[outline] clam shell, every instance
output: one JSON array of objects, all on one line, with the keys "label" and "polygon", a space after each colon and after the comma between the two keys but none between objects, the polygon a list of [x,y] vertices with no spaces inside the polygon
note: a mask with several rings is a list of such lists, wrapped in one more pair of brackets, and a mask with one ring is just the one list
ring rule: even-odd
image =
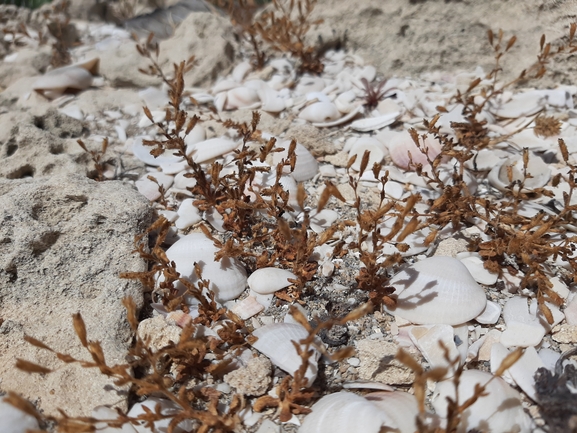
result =
[{"label": "clam shell", "polygon": [[246,75],[252,70],[252,66],[250,62],[248,61],[244,61],[235,66],[231,74],[234,81],[238,82],[242,82]]},{"label": "clam shell", "polygon": [[356,159],[352,167],[354,170],[359,171],[365,150],[370,152],[369,161],[366,169],[370,171],[375,163],[380,164],[381,162],[388,153],[388,151],[385,145],[375,138],[371,137],[361,137],[353,144],[349,153],[349,158],[356,154]]},{"label": "clam shell", "polygon": [[457,259],[450,257],[437,256],[428,258],[406,267],[392,278],[389,284],[396,289],[397,304],[395,308],[385,308],[387,312],[417,324],[439,324],[456,325],[464,323],[478,316],[484,309],[486,305],[486,298],[484,290],[475,281],[465,266]]},{"label": "clam shell", "polygon": [[298,95],[304,95],[308,93],[317,91],[321,91],[325,88],[326,84],[325,85],[325,80],[319,77],[309,76],[303,76],[299,81],[295,89],[295,93]]},{"label": "clam shell", "polygon": [[[382,431],[394,431],[397,426],[393,419],[380,409],[377,405],[358,395],[348,392],[338,392],[325,396],[312,406],[312,412],[306,416],[298,433],[348,433],[353,432],[374,433],[378,433]],[[385,430],[386,426],[391,430]]]},{"label": "clam shell", "polygon": [[[296,162],[294,170],[291,174],[294,179],[298,182],[302,182],[313,178],[318,173],[318,163],[314,156],[310,153],[306,147],[299,143],[297,143],[295,150],[296,158]],[[287,140],[277,144],[277,148],[284,148],[285,150],[281,152],[275,152],[272,159],[273,165],[278,164],[283,158],[287,158],[291,141]],[[286,172],[288,173],[289,168],[285,167]]]},{"label": "clam shell", "polygon": [[[292,342],[299,343],[300,340],[308,337],[308,332],[302,325],[291,323],[275,323],[256,329],[252,334],[259,339],[251,344],[254,348],[269,358],[273,364],[292,375],[299,369],[302,364],[302,360]],[[309,359],[309,364],[305,376],[308,380],[308,386],[311,386],[316,378],[318,370],[318,360],[320,357],[320,352],[313,347],[314,354]]]},{"label": "clam shell", "polygon": [[351,90],[340,93],[335,100],[335,105],[340,112],[344,114],[351,112],[352,110],[356,108],[354,102],[356,98],[356,93],[352,90]]},{"label": "clam shell", "polygon": [[49,99],[54,99],[69,91],[75,92],[86,89],[92,85],[93,75],[98,74],[99,59],[95,58],[81,63],[51,70],[34,82],[32,89],[41,94]]},{"label": "clam shell", "polygon": [[[512,165],[512,181],[521,181],[523,178],[523,159],[522,155],[516,155],[508,158],[500,165],[496,166],[489,172],[488,179],[491,185],[495,187],[501,191],[505,191],[510,182],[508,178],[507,167]],[[523,191],[526,192],[532,189],[538,188],[546,185],[551,177],[551,170],[545,162],[538,156],[529,151],[529,158],[527,171],[533,178],[526,179]]]},{"label": "clam shell", "polygon": [[[457,429],[457,433],[463,433],[475,430],[491,432],[512,432],[527,433],[531,432],[531,418],[524,412],[521,402],[521,395],[507,384],[504,380],[498,377],[494,378],[490,373],[474,370],[468,370],[463,372],[460,378],[458,389],[458,403],[462,404],[474,395],[475,384],[483,385],[488,383],[486,390],[487,395],[482,396],[462,413],[461,422]],[[454,383],[450,380],[437,383],[432,399],[432,404],[436,413],[443,418],[447,416],[448,397],[456,399]]]},{"label": "clam shell", "polygon": [[304,108],[299,114],[298,117],[313,123],[321,123],[333,121],[341,117],[341,114],[333,102],[316,102]]},{"label": "clam shell", "polygon": [[[388,144],[390,156],[394,164],[403,169],[409,169],[409,165],[410,161],[409,154],[410,153],[413,164],[417,164],[422,164],[424,168],[429,167],[427,156],[419,150],[408,131],[403,131],[396,135]],[[432,137],[428,137],[424,144],[428,150],[427,149],[427,154],[431,160],[434,160],[441,151],[441,146],[439,142]],[[416,168],[412,165],[410,169],[413,170]]]},{"label": "clam shell", "polygon": [[257,293],[265,295],[270,294],[287,287],[292,284],[289,279],[297,280],[298,279],[296,275],[289,270],[270,267],[259,268],[248,277],[248,284],[250,289]]},{"label": "clam shell", "polygon": [[[194,270],[194,262],[198,263],[202,271],[202,278],[210,281],[209,287],[219,302],[235,299],[246,289],[247,281],[246,271],[240,262],[233,258],[224,258],[219,262],[214,261],[214,255],[218,250],[210,239],[201,233],[192,233],[175,242],[166,252],[168,260],[176,262],[176,269],[182,276],[194,283],[198,282]],[[184,289],[183,285],[177,284],[178,288]]]},{"label": "clam shell", "polygon": [[253,106],[261,101],[256,90],[251,88],[245,87],[238,87],[227,91],[227,95],[226,102],[224,105],[224,110],[230,110],[253,107]]},{"label": "clam shell", "polygon": [[400,391],[392,392],[375,392],[365,395],[365,399],[371,402],[388,415],[397,426],[399,433],[413,433],[417,431],[416,419],[419,412],[418,403],[414,395]]},{"label": "clam shell", "polygon": [[357,120],[351,123],[350,127],[354,130],[362,132],[366,132],[378,130],[383,128],[394,123],[401,116],[401,112],[393,112],[385,115]]},{"label": "clam shell", "polygon": [[238,143],[234,141],[224,138],[213,138],[196,143],[189,147],[187,147],[187,154],[192,155],[195,162],[200,163],[206,162],[232,151],[238,147]]}]

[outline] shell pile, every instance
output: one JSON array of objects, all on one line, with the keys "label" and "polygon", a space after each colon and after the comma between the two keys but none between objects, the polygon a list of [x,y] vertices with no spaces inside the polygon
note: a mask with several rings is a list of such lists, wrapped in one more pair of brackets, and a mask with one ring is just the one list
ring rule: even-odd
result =
[{"label": "shell pile", "polygon": [[[305,132],[297,139],[295,171],[282,174],[282,184],[296,210],[286,214],[287,221],[303,221],[296,199],[298,182],[303,182],[309,197],[318,198],[327,179],[335,183],[348,201],[317,213],[311,208],[311,230],[321,233],[351,211],[354,198],[348,189],[347,160],[357,155],[352,172],[359,171],[363,153],[370,151],[369,166],[390,174],[384,198],[401,202],[415,192],[434,201],[436,194],[414,169],[419,163],[425,173],[442,148],[431,136],[424,140],[425,153],[420,151],[408,132],[411,127],[424,132],[423,120],[436,116],[438,105],[446,108],[437,123],[443,133],[455,136],[450,122],[464,122],[462,107],[452,99],[464,81],[485,77],[482,71],[450,75],[431,74],[420,79],[390,77],[384,88],[385,96],[373,110],[364,107],[362,78],[374,84],[378,81],[376,69],[354,53],[328,50],[324,62],[326,71],[319,76],[297,75],[293,61],[286,58],[271,59],[263,70],[256,70],[245,60],[210,87],[185,89],[199,105],[184,107],[203,119],[186,138],[187,154],[206,169],[215,161],[228,168],[242,140],[235,132],[209,124],[211,106],[222,119],[246,115],[251,110],[260,110],[271,128],[286,120],[294,130],[315,128],[331,149],[313,153]],[[440,341],[451,358],[467,366],[459,384],[459,402],[471,396],[476,384],[490,383],[485,395],[469,408],[459,431],[532,431],[535,422],[522,408],[536,401],[534,374],[539,366],[552,369],[562,350],[577,342],[577,301],[575,288],[554,274],[564,265],[561,259],[550,263],[552,288],[564,301],[561,307],[548,303],[554,322],[545,320],[532,291],[517,291],[524,269],[509,269],[498,275],[485,268],[480,254],[469,252],[462,239],[488,240],[482,222],[472,221],[469,228],[456,232],[446,229],[431,246],[424,242],[431,229],[418,229],[402,240],[409,248],[401,251],[406,263],[390,279],[397,305],[376,312],[366,320],[348,325],[347,335],[373,343],[407,348],[428,367],[449,366]],[[291,270],[268,266],[248,275],[241,261],[227,258],[215,261],[216,245],[197,229],[200,222],[212,228],[215,236],[227,237],[222,214],[197,208],[190,189],[195,183],[183,158],[168,152],[153,158],[142,140],[161,137],[155,125],[144,115],[121,109],[108,115],[115,127],[110,139],[122,143],[147,169],[134,185],[172,224],[166,256],[183,278],[196,283],[195,264],[200,267],[216,302],[231,310],[253,328],[252,352],[269,358],[276,368],[275,383],[285,374],[293,375],[302,363],[295,346],[309,334],[304,327],[290,320],[286,305],[279,307],[273,294],[290,286],[297,278]],[[547,186],[552,196],[530,202],[518,211],[531,218],[550,211],[550,200],[562,203],[565,185],[551,182],[555,175],[568,173],[562,162],[556,143],[560,137],[567,141],[570,161],[577,161],[577,112],[572,105],[577,86],[560,86],[554,89],[503,93],[480,113],[491,133],[509,137],[495,146],[474,152],[463,177],[471,192],[497,200],[508,184],[523,177],[523,148],[527,148],[529,178],[524,185],[525,191]],[[415,432],[416,399],[404,390],[357,393],[346,391],[327,393],[313,405],[311,414],[295,416],[289,422],[300,425],[300,433],[375,432],[385,431]],[[316,248],[314,257],[320,267],[308,290],[349,310],[365,299],[355,290],[353,274],[359,269],[358,255],[333,256],[335,241],[355,239],[357,227],[348,227],[337,240]],[[311,386],[321,371],[333,390],[359,378],[378,383],[376,368],[371,374],[368,357],[360,354],[335,366],[320,356],[326,345],[336,345],[331,337],[317,342],[305,375]],[[56,100],[62,111],[86,120],[72,96],[60,96],[70,88],[78,90],[90,85],[93,65],[80,64],[49,73],[34,85],[34,90]],[[450,368],[446,379],[437,383],[430,401],[441,424],[447,415],[446,398],[455,395]],[[167,90],[163,87],[143,90],[140,95],[157,122],[162,122],[168,100]],[[556,116],[562,124],[558,136],[544,138],[534,133],[534,116],[537,112]],[[500,378],[492,378],[504,358],[516,347],[528,348],[522,358]],[[287,149],[292,137],[285,128],[268,131],[263,125],[262,136],[277,138],[277,147]],[[378,185],[369,169],[360,179],[363,198],[378,194]],[[305,297],[304,312],[310,321],[328,305]],[[273,175],[254,178],[248,199],[274,183]],[[193,320],[199,313],[196,299],[184,299]],[[150,404],[159,403],[163,411],[175,410],[171,403],[150,397]],[[275,152],[273,159],[261,163],[274,169],[284,154]],[[452,161],[442,161],[439,170],[449,176],[453,170]],[[382,256],[398,251],[396,241],[383,246]],[[385,232],[391,229],[396,220],[383,219],[380,228]],[[246,415],[246,426],[254,425],[262,414]],[[160,184],[171,209],[160,206]],[[417,211],[426,215],[430,206],[424,199]],[[562,326],[573,331],[572,336],[558,333]],[[167,315],[160,304],[154,306],[158,313]],[[468,366],[474,359],[483,371]],[[129,133],[128,125],[137,125],[136,133]],[[218,330],[206,328],[203,332],[216,335]],[[131,411],[143,411],[144,402]],[[361,248],[373,248],[368,240]],[[386,385],[403,384],[400,379]],[[184,285],[175,287],[184,294]]]}]

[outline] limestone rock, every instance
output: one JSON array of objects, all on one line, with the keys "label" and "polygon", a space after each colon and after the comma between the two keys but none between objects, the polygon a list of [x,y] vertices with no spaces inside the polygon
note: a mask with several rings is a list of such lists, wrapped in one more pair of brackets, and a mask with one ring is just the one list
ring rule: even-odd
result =
[{"label": "limestone rock", "polygon": [[237,45],[233,37],[232,26],[227,18],[204,12],[198,12],[189,15],[176,30],[174,36],[160,43],[160,64],[172,70],[172,64],[186,60],[194,54],[195,58],[194,66],[185,76],[185,85],[190,86],[197,86],[205,84],[214,79],[219,75],[226,74],[227,70],[231,68]]},{"label": "limestone rock", "polygon": [[396,343],[384,341],[366,339],[356,342],[357,353],[357,357],[360,361],[360,365],[358,368],[359,378],[363,380],[375,381],[390,385],[412,384],[414,380],[414,375],[409,369],[394,359],[398,349]]},{"label": "limestone rock", "polygon": [[224,376],[225,382],[237,389],[238,393],[251,396],[259,396],[265,394],[271,383],[272,365],[268,358],[260,356],[249,360],[246,366],[233,371]]},{"label": "limestone rock", "polygon": [[[72,415],[89,415],[95,405],[116,404],[125,400],[115,391],[107,391],[113,384],[96,369],[84,369],[75,364],[66,365],[56,360],[53,354],[30,345],[23,340],[24,335],[30,335],[57,350],[81,359],[91,358],[81,345],[73,330],[72,314],[80,312],[85,322],[89,340],[100,340],[108,364],[123,363],[126,350],[131,345],[132,335],[121,300],[130,295],[141,307],[143,298],[139,284],[118,278],[120,272],[145,270],[146,266],[138,256],[132,253],[134,235],[142,233],[151,222],[152,214],[147,202],[129,184],[115,181],[98,183],[78,175],[59,175],[46,179],[0,179],[0,291],[2,324],[0,328],[0,391],[14,390],[35,403],[47,413],[54,414],[57,408],[62,408]],[[51,374],[30,376],[14,368],[15,358],[21,358],[55,369]]]}]

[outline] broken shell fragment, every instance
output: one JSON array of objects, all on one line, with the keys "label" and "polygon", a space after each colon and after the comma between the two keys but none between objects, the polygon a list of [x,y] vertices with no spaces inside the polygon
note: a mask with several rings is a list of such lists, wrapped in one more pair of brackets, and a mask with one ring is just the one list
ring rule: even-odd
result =
[{"label": "broken shell fragment", "polygon": [[98,74],[98,69],[99,59],[93,59],[79,64],[71,65],[49,71],[35,81],[32,87],[32,89],[49,99],[54,99],[67,92],[76,93],[89,87],[92,85],[93,75]]},{"label": "broken shell fragment", "polygon": [[[478,399],[461,414],[461,421],[456,431],[462,433],[472,431],[509,432],[530,433],[531,429],[531,418],[524,412],[521,402],[521,395],[507,384],[504,380],[489,373],[476,370],[468,370],[461,373],[458,389],[458,404],[461,405],[475,394],[475,387],[479,385],[486,385],[485,394],[481,395]],[[452,380],[437,383],[432,399],[432,404],[437,414],[444,418],[447,417],[448,407],[448,398],[455,399],[455,386]]]},{"label": "broken shell fragment", "polygon": [[401,112],[393,112],[381,116],[362,119],[355,121],[351,123],[350,127],[354,130],[362,132],[368,132],[378,130],[383,128],[394,123],[401,116]]},{"label": "broken shell fragment", "polygon": [[510,183],[509,176],[509,171],[508,167],[511,167],[511,182],[519,182],[524,180],[522,193],[533,189],[545,186],[548,182],[551,176],[551,170],[547,164],[538,156],[529,151],[529,158],[527,166],[527,174],[531,176],[524,179],[523,155],[519,155],[511,156],[501,164],[495,167],[489,172],[488,177],[490,184],[501,191],[505,192]]},{"label": "broken shell fragment", "polygon": [[[252,335],[259,339],[251,344],[254,348],[269,358],[271,362],[281,369],[292,375],[302,366],[302,358],[298,354],[293,342],[298,343],[309,336],[308,332],[302,325],[291,323],[275,323],[273,324],[264,326],[255,330]],[[313,354],[309,359],[309,363],[305,376],[308,381],[307,386],[311,386],[317,376],[318,368],[317,364],[320,357],[320,353],[317,349],[313,347]],[[317,344],[323,344],[318,341]]]},{"label": "broken shell fragment", "polygon": [[288,270],[271,267],[259,268],[248,277],[248,284],[250,289],[257,293],[265,295],[270,294],[287,287],[292,284],[289,279],[294,280],[298,279],[295,274]]},{"label": "broken shell fragment", "polygon": [[397,307],[385,307],[386,311],[417,324],[439,324],[456,325],[464,323],[478,316],[484,309],[486,305],[486,298],[484,290],[479,286],[465,266],[457,259],[450,257],[437,256],[428,258],[406,267],[394,276],[390,281],[390,285],[396,288]]}]

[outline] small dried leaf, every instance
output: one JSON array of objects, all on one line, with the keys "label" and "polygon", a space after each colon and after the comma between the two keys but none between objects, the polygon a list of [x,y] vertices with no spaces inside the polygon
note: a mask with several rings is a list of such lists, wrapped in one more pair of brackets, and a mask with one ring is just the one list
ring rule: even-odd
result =
[{"label": "small dried leaf", "polygon": [[85,324],[82,318],[80,313],[77,313],[73,315],[73,324],[75,331],[83,346],[87,348],[88,344],[86,329]]},{"label": "small dried leaf", "polygon": [[15,366],[18,369],[30,373],[35,373],[46,374],[52,372],[52,370],[37,364],[33,363],[29,361],[17,358]]},{"label": "small dried leaf", "polygon": [[515,43],[517,39],[516,36],[512,36],[508,42],[506,47],[505,51],[508,51]]},{"label": "small dried leaf", "polygon": [[502,376],[504,372],[518,361],[524,353],[524,348],[517,348],[516,350],[508,354],[502,362],[497,370],[494,375],[497,376]]}]

